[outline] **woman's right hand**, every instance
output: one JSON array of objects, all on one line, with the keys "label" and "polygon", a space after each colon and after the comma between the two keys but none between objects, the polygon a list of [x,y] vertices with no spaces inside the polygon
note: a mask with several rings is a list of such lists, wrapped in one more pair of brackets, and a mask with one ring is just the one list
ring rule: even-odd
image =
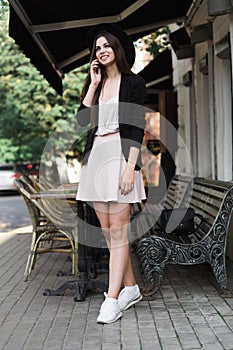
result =
[{"label": "woman's right hand", "polygon": [[91,107],[93,104],[93,99],[97,88],[101,80],[101,70],[99,67],[99,63],[97,59],[96,59],[91,62],[89,72],[91,81],[85,96],[82,102],[86,107]]},{"label": "woman's right hand", "polygon": [[101,79],[101,70],[99,66],[99,63],[97,59],[94,59],[91,63],[90,69],[91,81],[92,84],[97,85],[100,83]]}]

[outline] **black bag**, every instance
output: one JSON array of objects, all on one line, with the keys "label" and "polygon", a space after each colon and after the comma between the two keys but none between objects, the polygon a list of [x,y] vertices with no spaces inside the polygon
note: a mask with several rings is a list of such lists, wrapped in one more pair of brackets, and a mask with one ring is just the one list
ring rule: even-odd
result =
[{"label": "black bag", "polygon": [[[172,209],[164,209],[161,214],[159,225],[162,230],[166,233],[191,234],[192,233],[199,227],[203,220],[203,218],[200,214],[196,214],[193,208],[174,208]],[[195,228],[195,223],[194,218],[195,216],[199,216],[201,220],[199,224]]]}]

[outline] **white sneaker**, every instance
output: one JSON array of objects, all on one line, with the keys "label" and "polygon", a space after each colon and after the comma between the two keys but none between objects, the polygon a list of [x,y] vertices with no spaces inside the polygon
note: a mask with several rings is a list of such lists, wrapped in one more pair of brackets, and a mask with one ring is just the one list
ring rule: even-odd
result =
[{"label": "white sneaker", "polygon": [[127,309],[142,299],[142,296],[140,292],[138,285],[136,285],[136,287],[133,292],[127,288],[123,288],[119,294],[118,299],[118,303],[121,310],[125,310]]},{"label": "white sneaker", "polygon": [[105,300],[102,304],[100,310],[99,315],[97,319],[97,323],[103,323],[103,324],[107,323],[111,323],[116,321],[120,318],[122,317],[122,313],[117,301],[117,300],[114,299],[107,296],[107,293],[104,293],[106,299]]}]

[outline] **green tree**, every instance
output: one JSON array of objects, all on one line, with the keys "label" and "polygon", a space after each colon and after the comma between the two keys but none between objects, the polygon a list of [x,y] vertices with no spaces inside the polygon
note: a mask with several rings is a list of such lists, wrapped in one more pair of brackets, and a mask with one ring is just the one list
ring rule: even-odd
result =
[{"label": "green tree", "polygon": [[170,47],[170,42],[169,37],[170,31],[168,27],[162,27],[158,29],[158,30],[142,39],[143,41],[146,45],[147,46],[146,51],[150,52],[151,56],[154,58],[156,58],[161,52],[169,47]]},{"label": "green tree", "polygon": [[[40,160],[42,154],[45,146],[49,138],[53,133],[62,129],[62,135],[67,135],[75,130],[75,115],[79,103],[78,98],[86,73],[86,68],[82,67],[66,74],[63,84],[63,95],[59,96],[56,92],[20,50],[13,40],[8,34],[8,14],[9,16],[8,2],[4,0],[0,0],[1,17],[0,18],[0,44],[1,48],[0,63],[0,162],[13,161]],[[82,151],[83,147],[83,137],[75,143],[75,148]],[[69,144],[69,140],[64,139],[62,140],[56,140],[57,144],[63,142],[63,148]]]},{"label": "green tree", "polygon": [[8,12],[9,4],[7,0],[0,0],[0,19],[4,18]]}]

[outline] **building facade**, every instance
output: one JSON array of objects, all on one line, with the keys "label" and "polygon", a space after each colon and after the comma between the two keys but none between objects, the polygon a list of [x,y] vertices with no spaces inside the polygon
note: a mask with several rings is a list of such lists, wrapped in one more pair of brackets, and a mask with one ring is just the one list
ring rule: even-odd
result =
[{"label": "building facade", "polygon": [[233,6],[231,0],[218,1],[214,0],[194,1],[187,15],[187,19],[180,29],[176,23],[169,26],[171,31],[177,38],[180,31],[186,31],[191,40],[180,39],[180,46],[172,50],[173,74],[173,82],[174,88],[177,92],[178,104],[178,131],[182,137],[189,152],[192,162],[192,169],[190,169],[190,163],[186,161],[183,147],[178,147],[176,158],[176,164],[179,172],[189,173],[193,171],[194,175],[208,178],[231,181],[233,177],[232,144],[232,117],[233,75],[232,69],[233,55]]},{"label": "building facade", "polygon": [[[182,145],[178,143],[176,155],[176,167],[178,173],[190,173],[196,176],[227,181],[233,181],[233,75],[233,0],[199,0],[194,1],[187,15],[186,21],[180,27],[177,23],[170,25],[172,45],[173,83],[174,89],[177,93],[177,106],[178,132],[184,141]],[[233,259],[233,218],[228,233],[227,256]],[[187,159],[187,150],[190,156],[191,164]]]}]

